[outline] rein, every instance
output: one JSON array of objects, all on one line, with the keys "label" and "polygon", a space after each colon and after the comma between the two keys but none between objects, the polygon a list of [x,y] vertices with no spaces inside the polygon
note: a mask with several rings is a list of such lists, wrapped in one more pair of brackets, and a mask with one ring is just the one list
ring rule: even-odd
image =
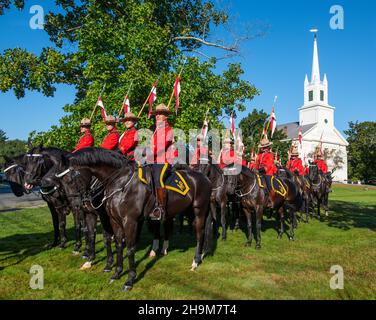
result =
[{"label": "rein", "polygon": [[54,186],[51,190],[47,192],[43,192],[41,188],[39,191],[42,195],[49,195],[55,192],[58,188],[57,186]]},{"label": "rein", "polygon": [[136,171],[134,171],[131,177],[127,183],[121,188],[119,188],[115,190],[109,195],[107,196],[106,194],[104,197],[101,201],[100,205],[96,207],[92,204],[92,200],[90,198],[90,203],[92,207],[96,210],[100,208],[106,200],[110,198],[115,194],[121,191],[124,191],[129,185],[133,179],[136,174]]},{"label": "rein", "polygon": [[256,185],[256,178],[254,178],[254,182],[252,186],[248,192],[243,194],[242,194],[241,190],[237,190],[236,189],[235,194],[240,198],[244,197],[248,195],[252,192]]}]

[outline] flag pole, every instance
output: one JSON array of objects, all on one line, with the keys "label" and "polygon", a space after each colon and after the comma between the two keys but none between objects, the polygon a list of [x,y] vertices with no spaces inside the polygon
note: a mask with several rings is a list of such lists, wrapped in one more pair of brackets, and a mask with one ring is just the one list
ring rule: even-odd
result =
[{"label": "flag pole", "polygon": [[[181,75],[185,67],[185,65],[187,61],[187,57],[186,57],[183,63],[183,65],[178,75],[179,81],[181,76]],[[174,85],[173,88],[169,101],[167,106],[169,110],[173,97],[174,93]]]},{"label": "flag pole", "polygon": [[148,101],[154,87],[154,83],[157,85],[159,80],[159,76],[158,79],[153,83],[153,85],[149,93],[149,94],[146,99],[141,109],[138,114],[138,116],[139,118]]},{"label": "flag pole", "polygon": [[126,96],[125,96],[122,104],[120,109],[118,113],[118,118],[120,118],[123,108],[125,102],[127,97],[128,97],[129,94],[133,84],[133,79],[128,89]]},{"label": "flag pole", "polygon": [[[90,117],[90,122],[92,119],[97,106],[97,101],[94,107]],[[103,86],[100,94],[99,97],[101,97],[105,89],[106,85],[106,84],[105,82]]]}]

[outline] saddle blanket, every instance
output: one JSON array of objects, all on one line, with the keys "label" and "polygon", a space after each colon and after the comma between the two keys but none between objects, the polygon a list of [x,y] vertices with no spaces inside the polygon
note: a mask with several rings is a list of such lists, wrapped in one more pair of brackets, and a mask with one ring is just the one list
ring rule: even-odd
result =
[{"label": "saddle blanket", "polygon": [[[169,170],[169,174],[167,174],[167,170],[168,164],[166,164],[161,172],[160,178],[163,183],[162,187],[180,194],[184,196],[188,193],[190,189],[188,183],[184,177],[182,172],[177,171],[173,170]],[[151,182],[151,176],[150,172],[151,170],[150,166],[144,166],[138,165],[138,177],[141,182],[150,186]],[[149,174],[147,174],[146,170],[149,170]]]},{"label": "saddle blanket", "polygon": [[274,176],[269,176],[265,175],[259,176],[261,175],[257,174],[257,179],[258,183],[261,188],[265,188],[265,183],[270,192],[270,190],[272,190],[276,193],[280,194],[283,197],[285,197],[287,193],[287,188],[283,182],[281,180]]}]

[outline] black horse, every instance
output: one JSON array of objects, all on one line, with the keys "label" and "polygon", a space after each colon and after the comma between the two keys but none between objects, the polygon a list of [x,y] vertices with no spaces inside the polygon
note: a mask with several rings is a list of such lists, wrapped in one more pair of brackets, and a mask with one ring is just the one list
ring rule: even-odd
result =
[{"label": "black horse", "polygon": [[[49,189],[42,186],[40,190],[43,200],[47,202],[52,218],[54,233],[54,239],[52,243],[47,246],[52,247],[59,246],[60,248],[64,248],[66,241],[65,220],[65,216],[67,213],[66,202],[61,193],[61,190],[51,193]],[[4,165],[4,173],[13,193],[18,197],[20,197],[31,192],[32,186],[25,184],[26,163],[25,154],[12,158],[5,157],[6,162]]]},{"label": "black horse", "polygon": [[326,175],[323,173],[321,171],[314,162],[310,162],[309,167],[309,178],[311,186],[311,190],[313,202],[317,207],[317,216],[320,221],[321,219],[321,214],[320,209],[322,204],[325,211],[325,215],[328,216],[329,207],[328,206],[328,196],[330,191],[332,180],[330,176],[330,173]]},{"label": "black horse", "polygon": [[[116,271],[111,280],[119,279],[123,270],[123,245],[126,244],[129,267],[128,272],[128,278],[123,288],[126,292],[131,290],[136,278],[135,251],[144,218],[153,210],[155,203],[155,198],[148,184],[141,183],[137,176],[138,168],[136,163],[129,161],[117,153],[112,151],[94,148],[87,148],[75,152],[70,159],[70,168],[74,170],[87,169],[103,183],[105,190],[103,202],[109,215],[115,238],[117,254],[117,264]],[[179,172],[186,180],[190,189],[186,196],[168,190],[167,197],[165,225],[169,224],[176,215],[187,210],[191,210],[195,216],[195,227],[197,243],[195,256],[192,265],[192,271],[200,264],[205,253],[210,253],[213,240],[213,222],[209,210],[211,187],[210,181],[200,173],[189,170],[183,170]],[[148,173],[146,179],[150,178]]]},{"label": "black horse", "polygon": [[226,223],[228,214],[227,205],[230,196],[235,194],[235,190],[237,181],[234,177],[232,173],[233,166],[230,166],[223,171],[221,169],[218,164],[213,164],[211,159],[203,158],[199,158],[196,165],[192,166],[193,169],[198,171],[204,174],[211,181],[212,187],[212,191],[210,200],[210,209],[214,217],[218,216],[217,215],[217,208],[219,207],[220,211],[222,231],[222,240],[226,240],[227,236],[227,227]]}]

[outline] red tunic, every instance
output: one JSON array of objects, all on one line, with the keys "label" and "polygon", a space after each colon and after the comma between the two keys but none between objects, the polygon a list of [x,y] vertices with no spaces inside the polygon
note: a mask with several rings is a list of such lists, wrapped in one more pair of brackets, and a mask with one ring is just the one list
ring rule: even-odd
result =
[{"label": "red tunic", "polygon": [[258,170],[262,168],[264,168],[266,172],[266,175],[272,176],[273,175],[277,172],[277,169],[274,163],[274,154],[271,152],[263,152],[265,153],[261,153],[257,156],[256,163],[256,169]]},{"label": "red tunic", "polygon": [[305,169],[303,165],[302,161],[300,158],[296,158],[288,161],[286,165],[287,169],[288,169],[292,172],[295,172],[293,171],[297,170],[299,175],[301,175],[301,176],[305,174]]},{"label": "red tunic", "polygon": [[94,138],[90,131],[87,131],[81,136],[75,148],[72,152],[74,152],[84,148],[93,147],[94,145]]},{"label": "red tunic", "polygon": [[252,170],[253,169],[257,170],[257,165],[255,161],[251,163],[249,162],[247,166],[247,167]]},{"label": "red tunic", "polygon": [[103,142],[101,146],[101,148],[107,149],[109,150],[113,150],[117,149],[118,145],[119,138],[120,136],[116,129],[114,128],[106,137]]},{"label": "red tunic", "polygon": [[222,150],[220,157],[219,164],[220,168],[222,169],[229,165],[231,165],[235,163],[240,165],[245,166],[247,165],[245,160],[244,159],[237,156],[234,150],[230,150],[226,149],[228,150]]},{"label": "red tunic", "polygon": [[176,152],[168,153],[172,155],[168,157],[167,151],[173,142],[173,130],[167,121],[163,122],[158,122],[155,130],[153,135],[151,139],[151,150],[153,154],[154,163],[164,164],[171,161],[171,156],[176,155]]},{"label": "red tunic", "polygon": [[328,168],[326,163],[325,160],[314,160],[314,161],[318,167],[323,173],[327,173],[328,172]]},{"label": "red tunic", "polygon": [[124,155],[130,158],[134,158],[134,152],[137,146],[138,142],[138,135],[137,131],[135,127],[132,127],[124,132],[122,136],[120,137],[119,142],[119,148]]},{"label": "red tunic", "polygon": [[201,148],[196,147],[196,149],[194,151],[193,156],[191,160],[190,164],[193,165],[197,164],[199,159],[202,157],[200,156],[208,157],[208,149],[204,147],[199,147]]}]

